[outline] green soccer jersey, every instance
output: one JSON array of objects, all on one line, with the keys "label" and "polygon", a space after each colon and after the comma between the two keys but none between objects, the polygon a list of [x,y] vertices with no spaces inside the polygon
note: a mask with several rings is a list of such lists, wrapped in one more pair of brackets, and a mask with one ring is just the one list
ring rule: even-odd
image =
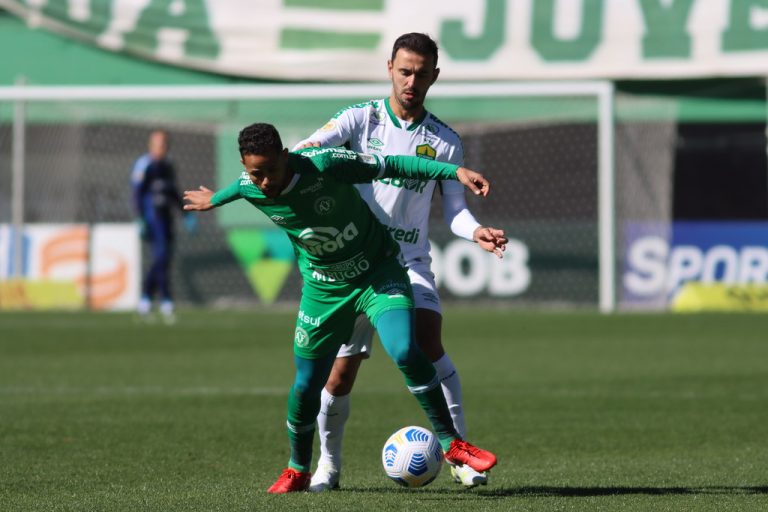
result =
[{"label": "green soccer jersey", "polygon": [[322,288],[353,282],[365,276],[384,258],[395,256],[400,251],[397,244],[361,198],[353,184],[389,177],[420,179],[456,179],[456,165],[427,160],[416,157],[368,155],[340,148],[309,148],[288,154],[287,166],[295,172],[292,180],[277,198],[267,198],[253,183],[244,171],[238,180],[213,195],[212,205],[220,206],[237,199],[245,199],[265,213],[272,221],[287,233],[297,255],[298,265],[305,282]]}]

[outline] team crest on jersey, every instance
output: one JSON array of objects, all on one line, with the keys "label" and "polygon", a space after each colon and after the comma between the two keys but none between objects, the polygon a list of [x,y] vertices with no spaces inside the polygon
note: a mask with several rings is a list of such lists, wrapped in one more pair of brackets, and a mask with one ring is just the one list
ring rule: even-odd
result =
[{"label": "team crest on jersey", "polygon": [[322,196],[317,199],[314,203],[314,209],[317,214],[322,215],[326,215],[330,213],[334,209],[335,205],[335,199],[329,196]]},{"label": "team crest on jersey", "polygon": [[377,151],[382,151],[382,148],[384,144],[380,139],[376,138],[370,138],[368,141],[367,146],[368,150]]},{"label": "team crest on jersey", "polygon": [[439,128],[433,124],[429,123],[424,126],[427,131],[435,135],[439,132]]},{"label": "team crest on jersey", "polygon": [[433,147],[428,144],[424,144],[416,146],[416,155],[422,158],[430,159],[431,160],[435,160],[436,156],[436,151]]},{"label": "team crest on jersey", "polygon": [[309,342],[309,335],[305,329],[301,327],[296,327],[294,338],[295,345],[300,348],[308,347]]},{"label": "team crest on jersey", "polygon": [[324,132],[333,131],[336,125],[336,121],[334,120],[330,120],[329,122],[325,124],[321,129],[320,127],[320,131]]}]

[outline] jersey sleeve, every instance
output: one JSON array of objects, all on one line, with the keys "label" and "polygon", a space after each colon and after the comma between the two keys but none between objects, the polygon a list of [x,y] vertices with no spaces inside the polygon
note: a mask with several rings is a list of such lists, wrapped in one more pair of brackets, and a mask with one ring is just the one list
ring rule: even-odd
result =
[{"label": "jersey sleeve", "polygon": [[[464,158],[463,145],[461,139],[457,136],[455,143],[450,146],[451,150],[445,159],[448,162],[460,166],[464,166]],[[441,191],[444,196],[451,194],[464,194],[464,186],[459,182],[451,180],[446,180],[440,184]]]},{"label": "jersey sleeve", "polygon": [[320,147],[328,147],[343,146],[351,139],[355,126],[360,125],[359,115],[366,111],[361,108],[350,108],[343,109],[335,114],[326,124],[314,132],[308,137],[300,141],[294,146],[293,151],[297,150],[304,144],[310,142],[319,143]]},{"label": "jersey sleeve", "polygon": [[211,202],[214,207],[218,207],[226,204],[241,198],[240,189],[240,184],[241,178],[238,178],[228,186],[215,192],[211,199]]},{"label": "jersey sleeve", "polygon": [[396,177],[413,178],[435,180],[457,180],[456,173],[459,166],[453,164],[429,160],[414,156],[384,156],[385,166],[384,177]]},{"label": "jersey sleeve", "polygon": [[348,183],[365,183],[384,176],[385,162],[381,156],[358,153],[341,147],[317,148],[312,147],[301,150],[294,153],[306,158],[302,162],[309,161],[316,170],[324,174],[330,175],[338,181]]},{"label": "jersey sleeve", "polygon": [[296,152],[304,157],[308,157],[317,170],[322,173],[332,175],[336,180],[348,183],[363,183],[384,177],[397,177],[435,180],[450,179],[456,180],[457,165],[429,160],[414,156],[385,156],[360,153],[338,147],[333,148],[309,148]]}]

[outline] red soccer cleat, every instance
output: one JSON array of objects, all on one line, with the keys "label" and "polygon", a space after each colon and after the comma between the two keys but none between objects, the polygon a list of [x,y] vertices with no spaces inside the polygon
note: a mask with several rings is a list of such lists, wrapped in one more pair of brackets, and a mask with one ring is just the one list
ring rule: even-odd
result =
[{"label": "red soccer cleat", "polygon": [[300,472],[290,468],[286,468],[277,480],[267,491],[269,493],[278,494],[291,492],[306,491],[309,487],[311,479],[311,473],[307,472]]},{"label": "red soccer cleat", "polygon": [[455,465],[467,465],[476,471],[481,472],[485,472],[494,466],[497,461],[495,455],[488,451],[478,448],[467,442],[459,439],[455,439],[451,442],[450,449],[445,454],[445,458],[448,463]]}]

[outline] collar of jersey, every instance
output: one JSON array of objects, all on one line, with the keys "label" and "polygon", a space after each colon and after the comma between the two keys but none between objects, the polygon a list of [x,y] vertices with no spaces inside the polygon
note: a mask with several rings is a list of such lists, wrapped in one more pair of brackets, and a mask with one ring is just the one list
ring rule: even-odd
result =
[{"label": "collar of jersey", "polygon": [[[391,109],[389,102],[389,98],[386,98],[384,101],[385,108],[393,124],[398,128],[402,128],[402,127],[398,118]],[[426,117],[428,113],[426,109],[424,109],[422,116],[418,119],[413,122],[407,129],[407,131],[414,131],[422,122]]]}]

